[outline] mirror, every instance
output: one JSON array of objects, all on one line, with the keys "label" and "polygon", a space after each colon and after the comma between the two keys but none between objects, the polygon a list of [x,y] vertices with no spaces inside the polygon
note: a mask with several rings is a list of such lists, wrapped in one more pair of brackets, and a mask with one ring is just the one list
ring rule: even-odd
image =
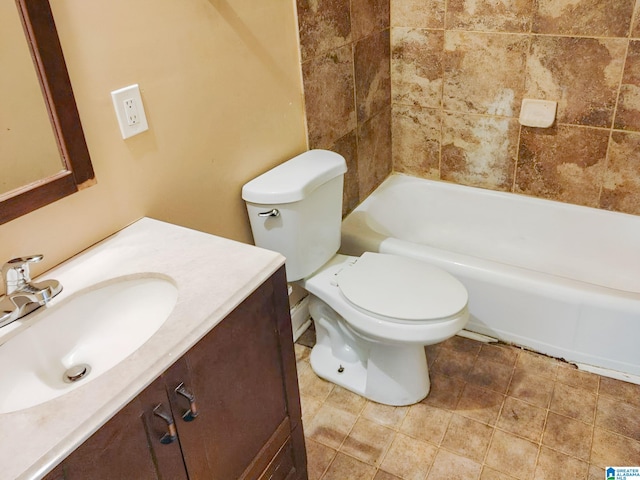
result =
[{"label": "mirror", "polygon": [[[0,214],[0,225],[95,183],[94,174],[57,32],[48,0],[14,0],[0,0],[13,5],[3,5],[0,53],[11,51],[9,60],[2,55],[3,74],[20,75],[16,78],[0,78],[0,88],[5,91],[10,88],[13,93],[0,95],[1,107],[4,117],[0,117]],[[21,28],[27,43],[23,49],[18,38]],[[4,14],[8,7],[14,9],[17,4],[18,15]],[[23,25],[4,25],[19,18]],[[16,57],[16,52],[22,48],[26,57]]]}]

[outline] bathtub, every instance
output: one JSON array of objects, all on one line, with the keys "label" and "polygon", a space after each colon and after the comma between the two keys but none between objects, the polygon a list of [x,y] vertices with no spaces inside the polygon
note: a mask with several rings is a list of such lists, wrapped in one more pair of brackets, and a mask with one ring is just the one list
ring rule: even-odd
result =
[{"label": "bathtub", "polygon": [[394,173],[343,221],[341,254],[358,255],[365,251],[399,254],[421,259],[445,269],[462,281],[469,293],[470,318],[467,330],[521,346],[577,364],[584,369],[638,383],[640,379],[640,217],[523,196],[421,179]]}]

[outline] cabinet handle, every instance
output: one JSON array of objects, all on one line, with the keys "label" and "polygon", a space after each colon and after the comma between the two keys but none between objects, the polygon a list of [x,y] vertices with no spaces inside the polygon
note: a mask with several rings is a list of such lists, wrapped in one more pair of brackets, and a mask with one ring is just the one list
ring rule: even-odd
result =
[{"label": "cabinet handle", "polygon": [[189,409],[182,416],[183,420],[189,422],[193,420],[198,416],[198,412],[196,402],[196,398],[194,394],[188,391],[182,382],[176,387],[175,392],[179,395],[185,397],[189,402]]},{"label": "cabinet handle", "polygon": [[168,428],[167,432],[160,439],[161,444],[169,444],[174,442],[177,438],[177,434],[175,424],[173,419],[171,415],[162,409],[162,404],[158,404],[153,410],[153,414],[166,422]]}]

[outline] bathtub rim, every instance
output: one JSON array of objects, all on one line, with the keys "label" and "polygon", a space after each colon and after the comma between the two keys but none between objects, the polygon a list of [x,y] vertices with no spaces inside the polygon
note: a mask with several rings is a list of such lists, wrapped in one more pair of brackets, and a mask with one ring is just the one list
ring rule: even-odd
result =
[{"label": "bathtub rim", "polygon": [[[342,231],[343,235],[340,253],[357,256],[364,251],[410,255],[404,250],[413,250],[417,246],[428,253],[424,255],[412,255],[446,270],[460,278],[455,271],[442,265],[446,263],[462,269],[471,269],[481,272],[488,270],[498,274],[504,274],[506,279],[523,277],[528,281],[532,281],[555,299],[570,302],[573,298],[582,303],[587,298],[589,307],[594,306],[597,312],[613,304],[612,325],[621,325],[621,329],[606,342],[615,346],[618,338],[635,338],[638,327],[635,316],[639,310],[640,294],[607,287],[472,256],[414,243],[386,236],[371,228],[366,221],[365,213],[367,199],[344,219]],[[556,341],[548,338],[528,337],[527,327],[506,328],[503,320],[493,324],[485,318],[479,323],[492,328],[479,328],[473,317],[465,329],[524,348],[528,349],[578,365],[584,370],[635,383],[640,383],[640,363],[632,355],[620,356],[606,354],[587,345],[609,337],[601,323],[596,329],[581,330],[584,320],[571,318],[569,324],[558,324],[561,330],[574,328],[574,335],[580,335],[580,345],[567,347],[562,339]],[[594,331],[601,332],[592,340],[583,341]],[[630,325],[631,329],[624,337],[625,325]],[[470,301],[470,309],[473,316],[474,308]],[[431,257],[439,258],[441,262],[433,261]],[[600,212],[608,215],[616,212]]]}]

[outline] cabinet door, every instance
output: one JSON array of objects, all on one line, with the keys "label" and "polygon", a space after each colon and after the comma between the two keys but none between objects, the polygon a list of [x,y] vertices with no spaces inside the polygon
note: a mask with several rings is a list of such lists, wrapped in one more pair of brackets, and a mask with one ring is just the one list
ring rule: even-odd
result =
[{"label": "cabinet door", "polygon": [[[273,293],[273,283],[269,281],[264,284],[185,355],[187,366],[178,363],[165,374],[169,395],[175,415],[185,461],[190,478],[220,480],[239,479],[249,467],[262,472],[272,458],[254,460],[260,452],[270,450],[277,453],[287,436],[289,427],[285,384],[283,376],[276,308]],[[178,417],[187,409],[188,401],[173,390],[181,383],[196,396],[199,413],[193,421],[187,422]],[[283,442],[272,448],[264,448],[271,440]],[[285,432],[284,439],[276,431]]]},{"label": "cabinet door", "polygon": [[163,403],[167,413],[170,409],[163,381],[157,380],[127,405],[77,449],[44,479],[69,480],[157,480],[161,479],[174,480],[187,479],[186,472],[178,440],[168,444],[161,443],[160,439],[167,431],[167,424],[153,413],[153,409],[159,404]]}]

